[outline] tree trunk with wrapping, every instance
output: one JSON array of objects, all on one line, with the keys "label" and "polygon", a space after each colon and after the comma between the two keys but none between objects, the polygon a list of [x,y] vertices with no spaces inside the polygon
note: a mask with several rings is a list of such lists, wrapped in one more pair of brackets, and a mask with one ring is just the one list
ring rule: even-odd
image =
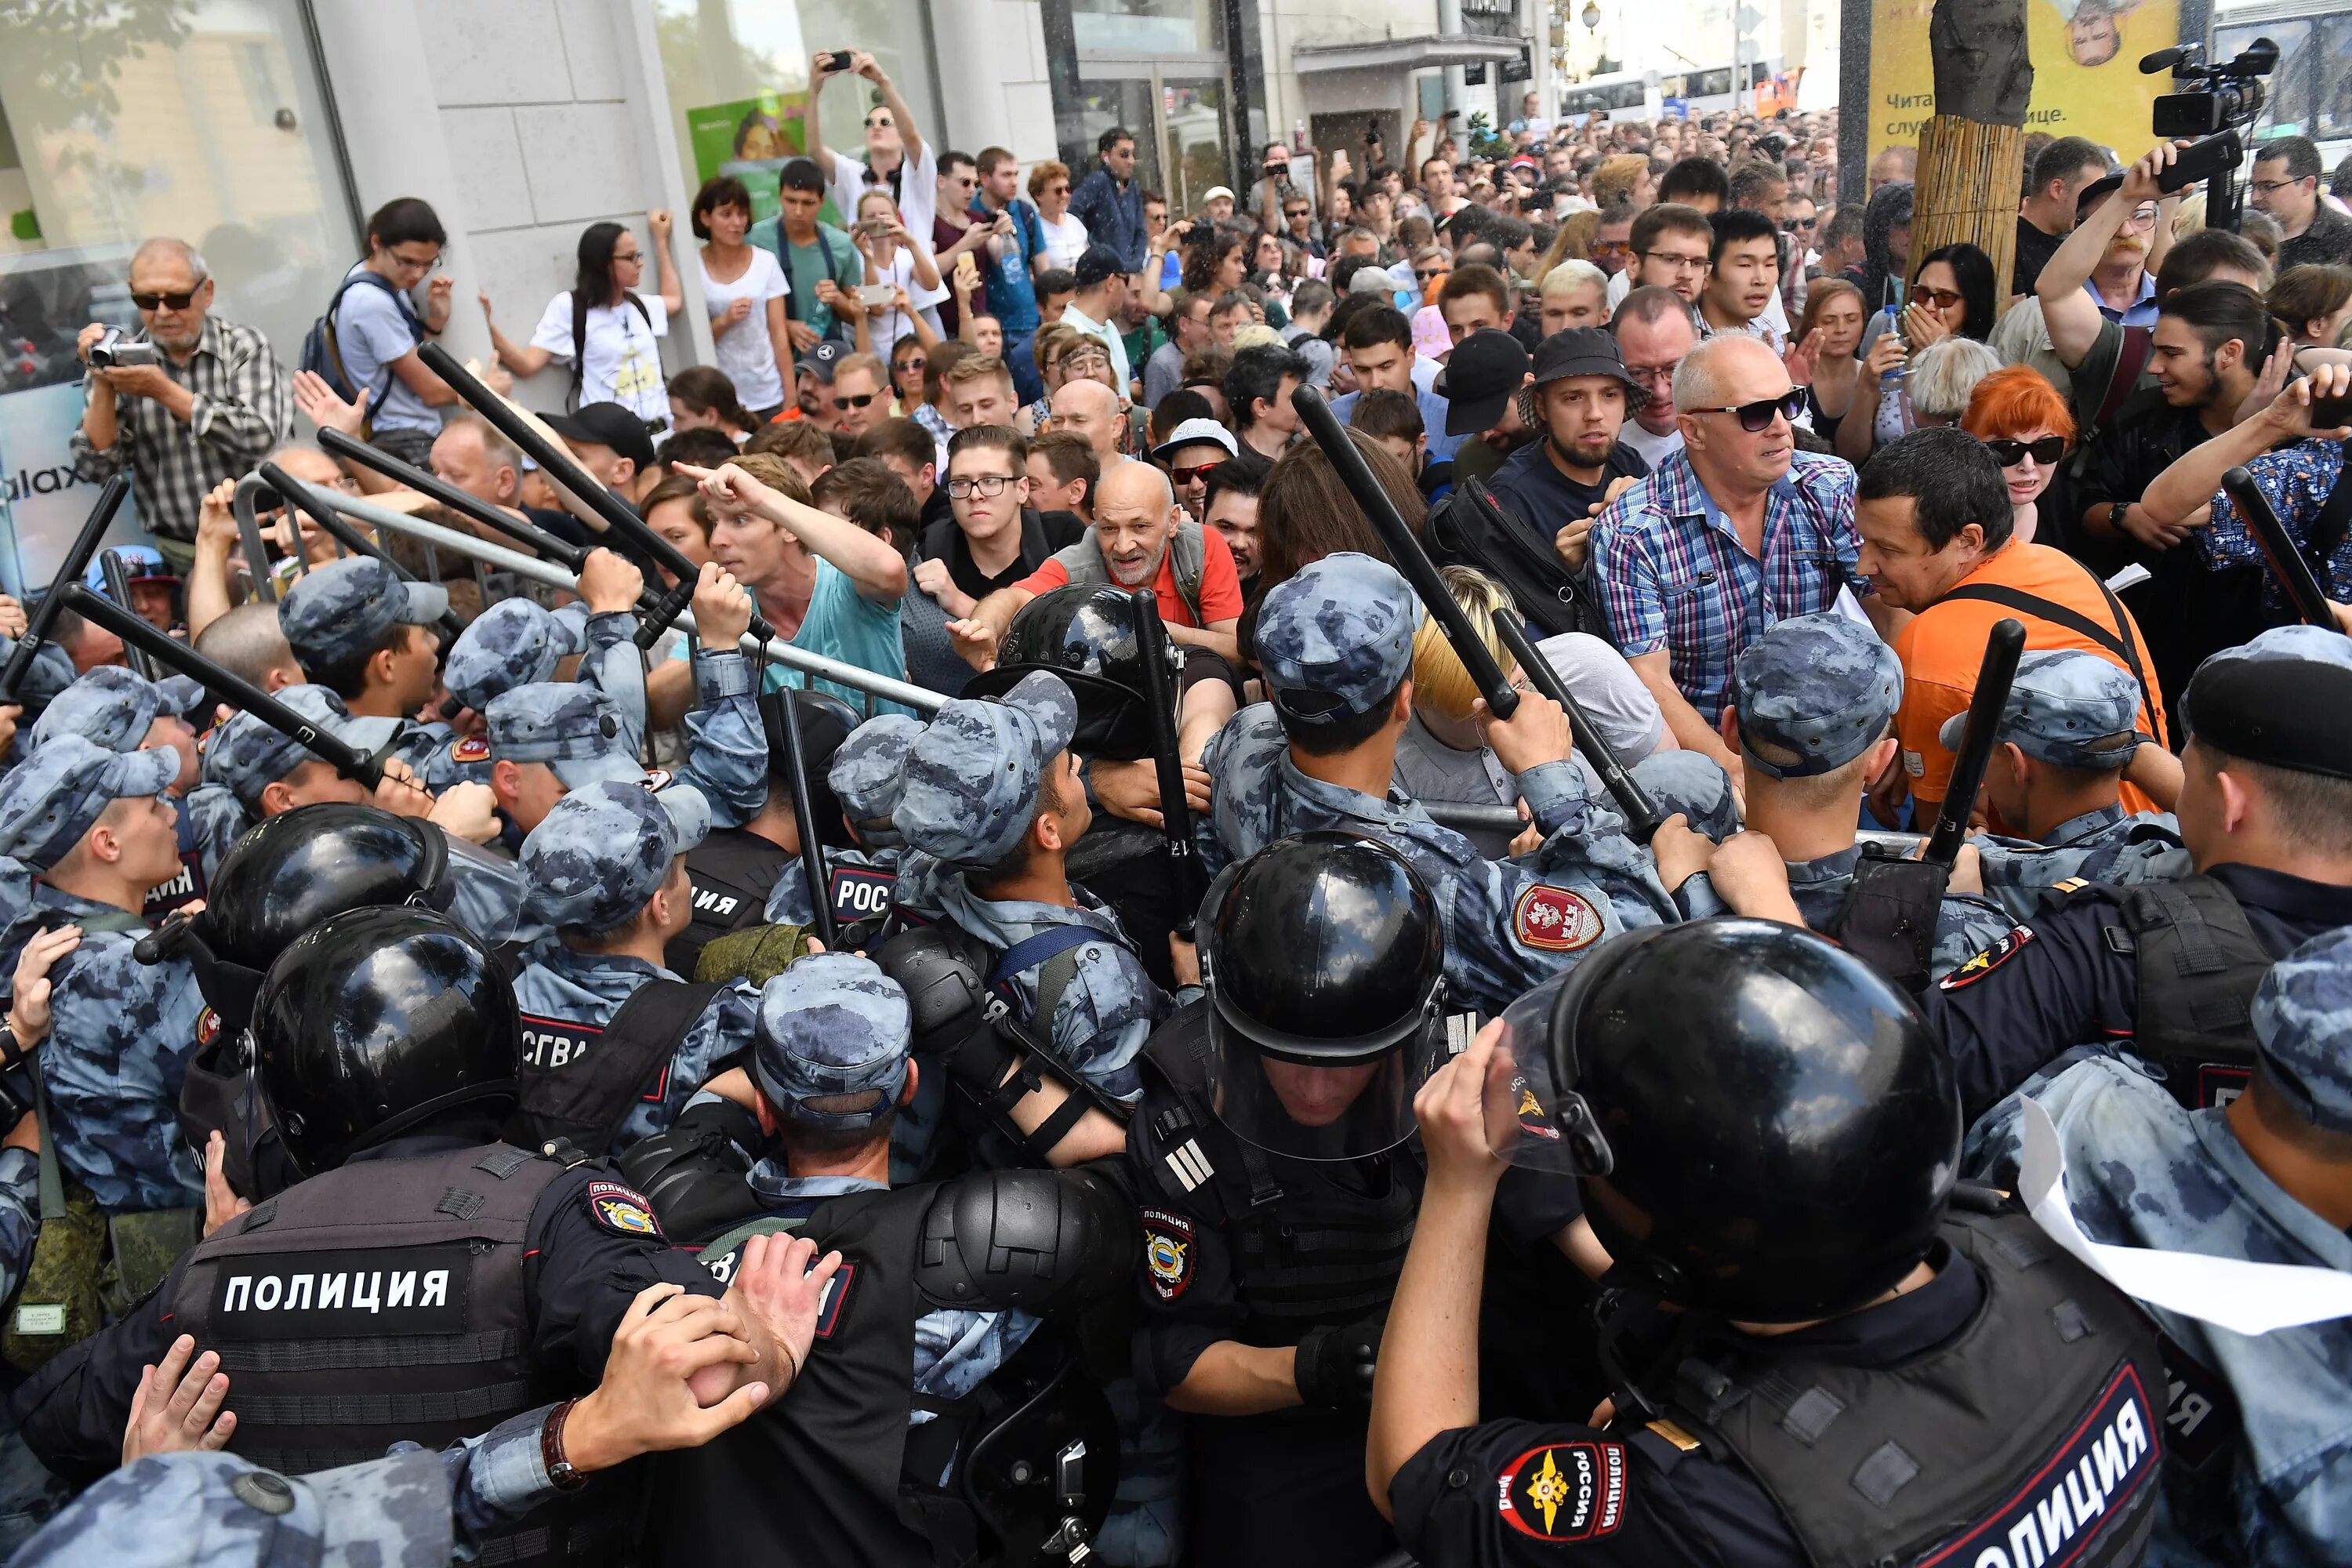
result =
[{"label": "tree trunk with wrapping", "polygon": [[1966,241],[1984,250],[1993,262],[1997,307],[2008,300],[2022,177],[2023,125],[2033,75],[2027,50],[2025,0],[1937,0],[1929,29],[1937,112],[1921,132],[1907,282],[1916,277],[1922,257],[1943,246]]}]

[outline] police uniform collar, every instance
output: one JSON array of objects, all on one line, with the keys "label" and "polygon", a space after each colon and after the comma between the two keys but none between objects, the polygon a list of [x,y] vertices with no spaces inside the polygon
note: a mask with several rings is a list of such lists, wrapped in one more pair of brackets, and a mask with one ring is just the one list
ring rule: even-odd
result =
[{"label": "police uniform collar", "polygon": [[1846,848],[1809,861],[1787,863],[1788,879],[1792,887],[1821,884],[1852,876],[1861,858],[1863,847],[1858,843]]},{"label": "police uniform collar", "polygon": [[619,953],[581,953],[563,945],[560,940],[551,936],[534,946],[528,960],[568,977],[614,972],[642,974],[646,980],[678,980],[679,976],[664,967],[633,955]]},{"label": "police uniform collar", "polygon": [[1820,1361],[1864,1368],[1894,1364],[1938,1347],[1961,1331],[1981,1309],[1988,1293],[1983,1277],[1973,1264],[1939,1238],[1925,1260],[1936,1273],[1925,1285],[1886,1301],[1784,1335],[1744,1340],[1767,1354],[1794,1360]]},{"label": "police uniform collar", "polygon": [[[1278,757],[1282,792],[1312,800],[1336,813],[1354,816],[1370,825],[1386,826],[1412,808],[1412,800],[1391,780],[1387,795],[1379,797],[1311,777],[1299,771],[1286,746]],[[1377,803],[1368,808],[1364,802]]]},{"label": "police uniform collar", "polygon": [[2113,803],[2068,819],[2056,826],[2044,838],[2043,847],[2062,847],[2111,828],[2126,820],[2126,814],[2120,803]]},{"label": "police uniform collar", "polygon": [[379,1160],[413,1159],[498,1142],[498,1118],[451,1116],[430,1129],[402,1134],[350,1153],[341,1163],[346,1166]]},{"label": "police uniform collar", "polygon": [[2208,868],[2208,873],[2222,883],[2242,904],[2255,907],[2286,918],[2308,920],[2322,926],[2352,925],[2352,887],[2310,880],[2287,872],[2237,863],[2223,863]]},{"label": "police uniform collar", "polygon": [[748,1182],[756,1194],[768,1203],[783,1203],[889,1190],[889,1183],[845,1175],[790,1176],[782,1157],[772,1156],[759,1161],[749,1173]]},{"label": "police uniform collar", "polygon": [[2219,1107],[2190,1112],[2167,1103],[2156,1109],[2158,1115],[2182,1118],[2216,1178],[2231,1192],[2233,1209],[2257,1211],[2269,1224],[2308,1252],[2318,1266],[2341,1269],[2352,1268],[2352,1237],[2284,1193],[2245,1151]]}]

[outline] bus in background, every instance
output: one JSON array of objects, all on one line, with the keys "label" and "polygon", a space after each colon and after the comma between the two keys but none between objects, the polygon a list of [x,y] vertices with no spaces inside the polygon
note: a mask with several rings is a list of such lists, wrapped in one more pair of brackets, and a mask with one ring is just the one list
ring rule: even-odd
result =
[{"label": "bus in background", "polygon": [[1655,121],[1662,115],[1658,72],[1618,71],[1595,75],[1561,89],[1559,119],[1562,123],[1585,121],[1591,113],[1600,112],[1611,120]]},{"label": "bus in background", "polygon": [[1686,117],[1695,120],[1716,114],[1753,115],[1759,113],[1757,88],[1764,88],[1769,95],[1783,63],[1776,55],[1736,68],[1730,65],[1690,70],[1683,74],[1662,76],[1659,89],[1661,100],[1678,100]]},{"label": "bus in background", "polygon": [[2255,123],[2254,141],[2273,133],[2308,135],[2320,148],[2324,166],[2330,171],[2352,150],[2352,0],[2261,0],[2252,5],[2231,5],[2225,0],[2215,7],[2208,58],[2218,62],[2231,58],[2259,37],[2270,37],[2281,49],[2276,69],[2263,80],[2268,99]]}]

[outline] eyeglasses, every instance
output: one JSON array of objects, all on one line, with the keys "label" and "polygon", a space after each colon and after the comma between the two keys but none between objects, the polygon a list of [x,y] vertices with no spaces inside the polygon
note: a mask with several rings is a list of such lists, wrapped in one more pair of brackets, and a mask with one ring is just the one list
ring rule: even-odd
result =
[{"label": "eyeglasses", "polygon": [[1413,274],[1417,279],[1424,281],[1445,275],[1445,269],[1442,266],[1429,268],[1415,268]]},{"label": "eyeglasses", "polygon": [[1984,444],[2000,467],[2005,468],[2016,466],[2030,455],[2037,465],[2047,467],[2056,464],[2066,453],[2066,439],[2055,435],[2039,438],[2030,443],[2013,438],[1986,438]]},{"label": "eyeglasses", "polygon": [[1189,485],[1205,485],[1209,477],[1221,464],[1223,459],[1182,468],[1170,468],[1169,473],[1171,483],[1180,488]]},{"label": "eyeglasses", "polygon": [[184,292],[152,293],[132,293],[130,298],[139,310],[152,312],[167,309],[176,311],[187,309],[202,289],[207,279],[200,279],[190,290]]},{"label": "eyeglasses", "polygon": [[1653,385],[1670,383],[1675,366],[1672,363],[1654,366],[1626,365],[1627,374],[1636,381],[1645,385]]},{"label": "eyeglasses", "polygon": [[2304,184],[2304,178],[2315,178],[2310,175],[2302,178],[2276,181],[2256,180],[2251,183],[2250,188],[2252,192],[2266,195]]},{"label": "eyeglasses", "polygon": [[643,259],[642,252],[634,249],[628,252],[614,251],[611,258],[614,264],[631,263],[641,263]]},{"label": "eyeglasses", "polygon": [[1286,218],[1294,219],[1308,216],[1310,212],[1309,208],[1302,206],[1293,209],[1286,209],[1285,215]]},{"label": "eyeglasses", "polygon": [[1731,414],[1737,416],[1741,428],[1748,433],[1761,433],[1770,426],[1776,416],[1793,421],[1805,409],[1806,395],[1802,389],[1792,389],[1783,395],[1739,405],[1700,408],[1687,411],[1701,414]]},{"label": "eyeglasses", "polygon": [[1627,256],[1631,254],[1630,243],[1626,241],[1597,241],[1591,246],[1591,253],[1593,258]]},{"label": "eyeglasses", "polygon": [[1812,231],[1817,227],[1818,216],[1811,218],[1786,218],[1782,220],[1781,226],[1784,232],[1793,233]]},{"label": "eyeglasses", "polygon": [[2122,226],[2128,228],[2143,228],[2151,226],[2157,219],[2157,208],[2152,205],[2142,205],[2124,217]]},{"label": "eyeglasses", "polygon": [[909,356],[899,361],[899,370],[902,374],[912,373],[917,374],[924,372],[928,366],[928,359],[920,356]]},{"label": "eyeglasses", "polygon": [[865,408],[874,402],[878,394],[869,393],[852,396],[835,395],[830,401],[836,409]]},{"label": "eyeglasses", "polygon": [[445,265],[446,259],[438,251],[429,259],[420,259],[409,255],[404,255],[397,251],[386,251],[387,255],[392,262],[404,268],[425,272],[439,271]]},{"label": "eyeglasses", "polygon": [[865,123],[867,130],[891,128],[895,122],[888,114],[879,114],[866,118]]},{"label": "eyeglasses", "polygon": [[971,478],[955,478],[949,480],[947,487],[950,499],[970,500],[976,494],[991,500],[1002,494],[1006,487],[1015,481],[1012,476],[982,476]]},{"label": "eyeglasses", "polygon": [[1915,285],[1911,290],[1911,297],[1939,310],[1950,309],[1965,304],[1965,296],[1958,291],[1934,289]]},{"label": "eyeglasses", "polygon": [[1706,271],[1709,265],[1707,257],[1651,251],[1641,252],[1643,258],[1668,266],[1675,271]]}]

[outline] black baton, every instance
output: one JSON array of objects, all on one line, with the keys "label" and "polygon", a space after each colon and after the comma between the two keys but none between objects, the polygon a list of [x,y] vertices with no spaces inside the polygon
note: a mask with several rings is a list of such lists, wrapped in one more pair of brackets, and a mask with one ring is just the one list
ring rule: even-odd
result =
[{"label": "black baton", "polygon": [[[584,472],[569,455],[556,448],[504,401],[488,389],[439,344],[425,342],[417,351],[423,363],[552,479],[593,510],[613,532],[678,580],[671,597],[681,610],[690,597],[689,584],[698,576],[698,569],[675,545],[647,526],[633,509]],[[749,629],[761,641],[787,641],[755,611]]]},{"label": "black baton", "polygon": [[244,678],[226,668],[77,581],[51,591],[70,608],[118,636],[125,644],[141,647],[158,663],[199,680],[212,694],[247,711],[372,792],[383,779],[380,759],[363,756],[344,740],[292,710]]},{"label": "black baton", "polygon": [[320,443],[330,454],[377,472],[423,494],[449,511],[493,530],[546,559],[553,559],[576,574],[588,550],[554,536],[530,523],[508,515],[501,508],[482,500],[432,474],[335,430],[322,429],[319,434]]},{"label": "black baton", "polygon": [[[109,548],[100,553],[100,563],[108,595],[114,603],[135,613],[136,607],[131,597],[126,571],[119,550]],[[132,672],[152,682],[158,678],[158,671],[151,658],[141,648],[126,645],[126,657]]]},{"label": "black baton", "polygon": [[[261,479],[288,501],[289,528],[299,552],[299,527],[293,515],[297,509],[307,514],[349,553],[369,556],[382,563],[403,582],[416,582],[415,575],[326,505],[320,504],[308,486],[299,489],[277,464],[266,461],[257,469]],[[444,659],[466,626],[453,610],[446,608],[437,622],[444,635],[439,653]]]},{"label": "black baton", "polygon": [[1923,859],[1950,870],[1968,832],[1974,804],[1996,743],[2001,719],[2025,642],[2025,627],[2015,618],[2003,618],[1992,626],[1978,676],[1961,742],[1936,825],[1925,848]]},{"label": "black baton", "polygon": [[1307,433],[1330,461],[1337,474],[1393,558],[1395,566],[1413,588],[1465,668],[1494,718],[1507,720],[1517,709],[1518,698],[1489,649],[1473,629],[1426,553],[1322,396],[1310,385],[1302,384],[1292,394],[1293,405]]},{"label": "black baton", "polygon": [[1171,656],[1175,647],[1162,624],[1154,590],[1146,588],[1132,591],[1142,658],[1140,676],[1151,729],[1166,856],[1178,907],[1173,931],[1186,942],[1194,940],[1198,907],[1207,889],[1197,853],[1179,744],[1174,696],[1170,677]]},{"label": "black baton", "polygon": [[2273,577],[2304,624],[2340,630],[2326,594],[2310,565],[2286,532],[2276,513],[2245,467],[2232,467],[2221,479],[2221,487],[2247,522]]},{"label": "black baton", "polygon": [[[130,493],[131,480],[127,472],[119,472],[107,480],[81,530],[51,580],[53,584],[78,584],[99,550],[100,542]],[[15,703],[34,658],[47,638],[58,614],[67,606],[59,589],[54,585],[30,611],[26,628],[0,675],[0,701]]]},{"label": "black baton", "polygon": [[814,820],[805,751],[799,725],[794,690],[789,687],[775,695],[780,706],[780,726],[787,752],[789,781],[802,860],[818,938],[829,952],[836,948],[836,929],[832,906],[830,882],[820,843],[821,826]]}]

